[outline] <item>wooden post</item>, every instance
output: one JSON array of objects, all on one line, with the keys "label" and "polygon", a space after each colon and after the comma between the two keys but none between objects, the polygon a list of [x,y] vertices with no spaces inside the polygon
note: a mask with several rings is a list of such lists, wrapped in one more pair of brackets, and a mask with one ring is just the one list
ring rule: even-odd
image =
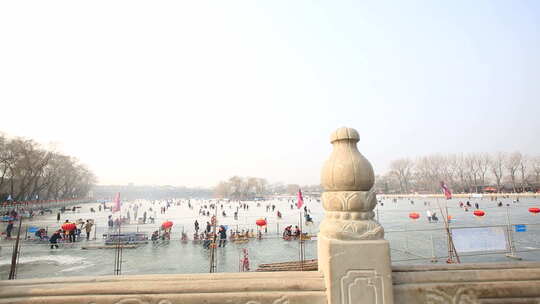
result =
[{"label": "wooden post", "polygon": [[11,266],[8,280],[14,280],[16,276],[16,267],[18,258],[19,250],[19,244],[21,231],[22,223],[22,216],[20,216],[18,231],[18,232],[17,236],[12,255]]}]

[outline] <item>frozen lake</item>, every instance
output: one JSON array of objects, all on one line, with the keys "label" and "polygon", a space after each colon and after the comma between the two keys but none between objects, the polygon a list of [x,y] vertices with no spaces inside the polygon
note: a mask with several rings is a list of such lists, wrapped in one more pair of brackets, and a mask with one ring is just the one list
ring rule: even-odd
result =
[{"label": "frozen lake", "polygon": [[[194,207],[189,209],[185,200],[179,205],[172,204],[165,214],[160,214],[160,207],[165,206],[165,202],[136,201],[123,203],[123,216],[129,209],[133,224],[122,226],[122,231],[142,231],[150,234],[166,220],[174,222],[171,241],[155,244],[149,243],[134,249],[123,249],[122,274],[181,273],[209,273],[209,251],[191,241],[194,230],[193,223],[196,218],[202,230],[211,218],[199,215],[199,209],[206,201],[190,200]],[[82,250],[81,246],[103,244],[102,234],[108,232],[107,221],[110,210],[91,213],[90,208],[98,209],[98,204],[84,204],[77,212],[68,211],[62,214],[60,223],[56,222],[56,211],[51,215],[41,216],[23,223],[33,226],[48,228],[49,235],[67,219],[72,220],[92,218],[96,221],[97,240],[61,244],[59,250],[51,250],[47,243],[23,242],[16,278],[31,278],[86,275],[112,275],[115,250],[105,249]],[[217,272],[235,272],[239,270],[240,251],[244,248],[248,248],[251,268],[256,269],[258,264],[299,260],[299,241],[284,241],[280,235],[286,225],[299,225],[299,210],[290,208],[291,201],[261,201],[258,208],[256,202],[245,202],[250,205],[249,210],[238,209],[238,221],[232,217],[239,203],[223,203],[223,209],[218,210],[218,225],[226,225],[230,229],[256,229],[255,221],[259,218],[267,218],[268,226],[262,240],[252,239],[246,244],[227,243],[226,247],[217,249]],[[376,207],[377,215],[386,232],[385,237],[391,243],[393,263],[429,263],[434,252],[439,258],[437,263],[444,263],[447,248],[443,221],[429,223],[426,218],[426,209],[436,210],[440,220],[436,199],[415,198],[412,205],[410,199],[384,200]],[[473,198],[470,203],[478,202],[487,215],[478,219],[472,214],[473,208],[466,212],[457,205],[465,199],[440,200],[441,205],[447,204],[453,220],[451,225],[455,227],[470,226],[506,225],[507,208],[511,224],[527,224],[527,232],[512,232],[519,256],[528,261],[540,261],[539,241],[540,219],[527,211],[529,207],[540,206],[540,198],[522,198],[516,203],[513,198],[498,199],[505,205],[499,208],[494,200]],[[306,197],[305,203],[314,221],[314,225],[304,226],[304,232],[316,235],[323,212],[321,204]],[[7,279],[11,257],[13,241],[1,240],[0,245],[0,279]],[[501,253],[469,256],[461,255],[462,262],[512,261]],[[147,210],[147,217],[156,216],[155,224],[136,225],[133,219],[133,204],[140,204],[138,216]],[[307,259],[316,258],[316,238],[305,242]],[[187,232],[190,240],[186,245],[179,241],[182,231]],[[407,216],[411,212],[419,212],[420,219],[413,221]],[[267,204],[276,205],[276,211],[266,212]],[[278,220],[276,216],[277,209],[281,211],[283,218]],[[226,218],[221,215],[222,211],[226,211]],[[1,231],[5,231],[4,223]]]}]

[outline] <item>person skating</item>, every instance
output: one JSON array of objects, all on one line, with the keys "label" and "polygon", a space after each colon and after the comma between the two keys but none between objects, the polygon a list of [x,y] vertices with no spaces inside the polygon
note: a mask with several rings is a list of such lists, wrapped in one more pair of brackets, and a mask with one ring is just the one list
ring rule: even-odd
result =
[{"label": "person skating", "polygon": [[306,225],[307,224],[312,224],[313,222],[313,220],[310,215],[306,213],[305,216]]},{"label": "person skating", "polygon": [[61,234],[61,230],[57,230],[49,239],[50,244],[50,249],[54,249],[54,248],[58,249],[59,247],[57,242],[59,241],[57,240],[62,238]]},{"label": "person skating", "polygon": [[294,235],[295,239],[296,238],[300,237],[301,233],[301,231],[298,226],[295,226]]},{"label": "person skating", "polygon": [[108,221],[108,225],[109,229],[113,229],[114,223],[113,218],[112,220],[112,216],[109,215]]},{"label": "person skating", "polygon": [[11,237],[12,231],[14,227],[13,222],[11,219],[8,223],[7,227],[6,228],[6,239],[11,239]]},{"label": "person skating", "polygon": [[158,241],[159,237],[159,232],[157,229],[156,232],[155,230],[151,236],[151,239],[153,243],[156,243]]},{"label": "person skating", "polygon": [[75,235],[76,237],[76,232],[77,228],[75,228],[70,230],[69,231],[69,242],[73,242],[72,243],[76,241]]},{"label": "person skating", "polygon": [[205,249],[209,249],[210,246],[212,242],[211,239],[210,233],[205,233],[204,235],[203,248]]},{"label": "person skating", "polygon": [[226,237],[227,239],[226,230],[224,226],[220,226],[219,233],[220,238],[219,242],[219,246],[217,247],[225,247],[226,243]]}]

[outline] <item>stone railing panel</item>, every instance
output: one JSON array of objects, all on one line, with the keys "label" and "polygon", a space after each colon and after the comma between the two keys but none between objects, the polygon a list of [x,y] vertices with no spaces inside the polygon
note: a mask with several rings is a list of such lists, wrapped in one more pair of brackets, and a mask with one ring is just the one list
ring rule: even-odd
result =
[{"label": "stone railing panel", "polygon": [[248,273],[232,273],[188,275],[164,275],[84,277],[26,280],[0,281],[0,303],[48,303],[143,304],[195,303],[216,304],[228,303],[235,304],[326,304],[326,298],[324,282],[321,273],[314,271],[312,272]]},{"label": "stone railing panel", "polygon": [[540,303],[540,263],[532,263],[521,262],[517,263],[500,263],[444,265],[402,266],[393,267],[394,303],[465,304],[511,304]]}]

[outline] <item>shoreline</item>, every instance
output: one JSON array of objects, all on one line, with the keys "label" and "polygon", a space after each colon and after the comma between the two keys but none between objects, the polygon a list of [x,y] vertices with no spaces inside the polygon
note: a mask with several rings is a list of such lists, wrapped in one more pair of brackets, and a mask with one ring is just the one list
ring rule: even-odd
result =
[{"label": "shoreline", "polygon": [[[480,198],[487,197],[492,198],[515,197],[531,197],[535,198],[540,195],[539,193],[526,192],[528,193],[453,193],[451,198]],[[444,194],[437,194],[431,193],[433,194],[377,194],[377,198],[445,198]]]}]

